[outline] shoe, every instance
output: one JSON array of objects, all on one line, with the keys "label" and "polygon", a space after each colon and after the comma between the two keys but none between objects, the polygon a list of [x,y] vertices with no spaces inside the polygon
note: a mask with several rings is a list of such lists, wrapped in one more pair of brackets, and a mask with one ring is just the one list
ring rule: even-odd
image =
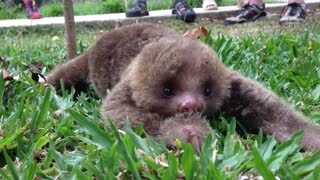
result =
[{"label": "shoe", "polygon": [[137,1],[132,8],[126,11],[126,17],[135,17],[148,16],[149,14],[149,12],[147,10],[147,6],[146,2],[141,2]]},{"label": "shoe", "polygon": [[305,4],[293,3],[291,3],[289,4],[283,8],[279,22],[280,25],[286,22],[300,22],[305,21],[307,17],[307,13]]},{"label": "shoe", "polygon": [[28,0],[26,3],[25,7],[26,7],[27,14],[27,18],[30,19],[41,19],[42,17],[39,11],[38,5],[34,2],[36,1]]},{"label": "shoe", "polygon": [[176,18],[179,19],[188,23],[193,22],[195,21],[196,15],[192,8],[189,6],[185,0],[176,0],[173,6],[172,14],[176,15]]},{"label": "shoe", "polygon": [[265,7],[264,3],[261,8],[257,5],[255,5],[245,4],[238,13],[234,16],[225,19],[224,24],[226,25],[230,25],[240,23],[248,22],[253,21],[261,17],[266,16]]}]

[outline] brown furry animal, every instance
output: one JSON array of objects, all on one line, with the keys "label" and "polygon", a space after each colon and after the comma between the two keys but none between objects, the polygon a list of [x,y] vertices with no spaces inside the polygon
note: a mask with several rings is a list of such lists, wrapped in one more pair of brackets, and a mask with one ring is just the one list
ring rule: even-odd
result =
[{"label": "brown furry animal", "polygon": [[[47,78],[48,83],[59,89],[61,79],[67,88],[81,84],[92,83],[96,91],[101,97],[105,97],[102,113],[106,119],[110,117],[119,128],[123,128],[128,120],[134,128],[143,123],[146,132],[159,139],[164,140],[168,147],[173,147],[177,138],[192,144],[196,150],[200,151],[204,138],[210,133],[210,128],[204,117],[224,112],[227,116],[234,116],[249,129],[255,131],[262,129],[265,133],[274,134],[277,139],[282,142],[298,131],[304,129],[305,133],[303,144],[304,148],[320,150],[320,130],[318,126],[307,123],[302,115],[292,109],[278,97],[257,83],[242,76],[238,73],[230,70],[225,67],[210,48],[198,41],[183,37],[164,28],[155,25],[145,24],[125,27],[102,35],[89,49],[86,53],[57,68]],[[107,95],[107,89],[113,88],[111,94]]]}]

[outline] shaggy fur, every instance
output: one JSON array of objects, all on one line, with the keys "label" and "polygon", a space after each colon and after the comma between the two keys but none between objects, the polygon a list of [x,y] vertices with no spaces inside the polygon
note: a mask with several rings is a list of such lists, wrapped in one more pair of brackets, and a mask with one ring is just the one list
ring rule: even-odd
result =
[{"label": "shaggy fur", "polygon": [[[196,151],[200,151],[204,139],[210,131],[210,127],[203,118],[207,115],[214,115],[222,111],[228,116],[234,116],[248,129],[256,131],[261,128],[265,133],[274,134],[277,139],[282,142],[298,131],[304,129],[305,135],[303,142],[304,148],[320,150],[320,131],[318,126],[307,123],[302,115],[292,109],[278,97],[257,83],[242,76],[238,73],[227,69],[219,60],[214,52],[210,48],[198,41],[183,37],[171,31],[156,25],[145,24],[125,27],[102,35],[85,54],[57,68],[47,78],[48,82],[59,90],[61,79],[67,88],[83,83],[92,83],[96,91],[101,97],[105,97],[104,103],[101,111],[105,118],[111,118],[119,128],[123,128],[128,120],[134,128],[142,123],[147,133],[159,139],[164,140],[169,147],[173,147],[177,138],[194,145]],[[201,113],[181,113],[181,103],[190,99],[196,103],[196,109]],[[168,97],[163,92],[167,86],[174,89],[173,95]],[[106,98],[106,91],[112,87],[112,92]],[[208,89],[211,93],[206,93]]]}]

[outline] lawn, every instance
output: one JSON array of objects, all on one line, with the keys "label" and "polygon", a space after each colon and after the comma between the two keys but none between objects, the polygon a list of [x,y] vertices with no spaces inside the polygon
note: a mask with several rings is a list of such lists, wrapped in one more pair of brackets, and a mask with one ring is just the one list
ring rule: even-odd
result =
[{"label": "lawn", "polygon": [[[178,149],[174,151],[167,150],[164,145],[143,134],[143,127],[133,130],[129,127],[123,131],[118,131],[113,124],[102,120],[99,111],[101,102],[92,91],[79,97],[77,101],[73,101],[73,95],[63,92],[59,96],[49,88],[35,83],[31,78],[31,71],[35,72],[40,69],[41,73],[46,74],[57,65],[65,61],[66,53],[63,32],[58,28],[34,28],[18,28],[0,29],[0,41],[2,45],[0,52],[2,60],[6,59],[7,68],[14,80],[0,81],[0,179],[129,179],[236,179],[247,177],[251,178],[261,176],[265,179],[320,179],[320,152],[307,152],[301,149],[300,144],[303,133],[298,133],[285,143],[279,145],[273,137],[251,134],[237,124],[235,119],[218,118],[209,120],[214,130],[206,140],[201,153],[198,156],[190,145],[177,141]],[[318,20],[310,18],[305,24],[278,26],[276,17],[247,24],[224,27],[223,22],[204,19],[193,24],[186,24],[180,21],[172,20],[158,23],[175,29],[181,33],[199,26],[206,26],[212,35],[205,42],[216,51],[223,63],[251,78],[257,80],[286,100],[294,108],[301,111],[314,123],[320,123],[320,25]],[[91,26],[77,25],[78,53],[83,53],[97,37],[100,31],[113,30],[113,26]]]}]

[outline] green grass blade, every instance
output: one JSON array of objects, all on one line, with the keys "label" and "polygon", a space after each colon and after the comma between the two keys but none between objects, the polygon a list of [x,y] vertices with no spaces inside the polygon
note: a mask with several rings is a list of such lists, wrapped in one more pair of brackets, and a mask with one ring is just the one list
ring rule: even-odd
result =
[{"label": "green grass blade", "polygon": [[34,136],[34,140],[37,141],[41,138],[43,138],[43,137],[48,135],[50,128],[52,128],[52,121],[48,122],[45,126],[43,125],[44,127],[40,130],[42,131],[40,131]]},{"label": "green grass blade", "polygon": [[234,154],[234,152],[235,146],[237,142],[234,136],[236,136],[235,133],[236,122],[234,118],[230,124],[230,128],[225,139],[224,143],[224,147],[223,152],[224,158],[229,158],[233,156]]},{"label": "green grass blade", "polygon": [[296,164],[292,167],[292,171],[296,173],[294,174],[301,175],[302,175],[311,171],[315,169],[320,167],[320,152],[317,152],[307,159],[303,161],[301,161]]},{"label": "green grass blade", "polygon": [[122,150],[123,154],[123,155],[129,166],[129,167],[133,174],[135,178],[135,179],[140,180],[141,178],[138,170],[135,165],[134,161],[128,150],[128,149],[125,144],[123,139],[118,131],[118,130],[110,119],[109,120],[110,128],[111,128],[115,136],[119,143],[119,148]]},{"label": "green grass blade", "polygon": [[263,177],[265,179],[269,180],[273,180],[277,179],[275,177],[269,168],[264,160],[263,160],[258,151],[256,148],[257,147],[252,146],[252,152],[254,160],[256,166],[255,166],[256,168]]},{"label": "green grass blade", "polygon": [[[28,75],[24,72],[22,72],[22,75],[23,77],[26,81],[27,82],[33,87],[35,88],[36,86],[36,82],[31,78],[32,77]],[[48,89],[50,89],[49,87]]]},{"label": "green grass blade", "polygon": [[103,176],[100,172],[95,166],[95,165],[90,162],[87,161],[85,164],[85,168],[88,169],[89,173],[90,172],[95,176],[96,176],[97,179],[103,179]]},{"label": "green grass blade", "polygon": [[15,180],[19,180],[19,176],[17,170],[15,168],[13,163],[6,150],[4,148],[3,154],[4,152],[4,155],[8,168],[12,175]]},{"label": "green grass blade", "polygon": [[303,131],[300,131],[294,135],[287,141],[281,144],[273,151],[272,156],[272,157],[268,159],[268,163],[270,168],[274,171],[278,170],[283,162],[287,159],[288,156],[299,149],[302,141],[303,135]]},{"label": "green grass blade", "polygon": [[145,143],[143,139],[134,132],[133,132],[132,128],[128,126],[126,129],[126,133],[134,143],[136,146],[140,148],[151,156],[154,157],[155,157],[155,155],[148,145]]},{"label": "green grass blade", "polygon": [[182,158],[181,164],[183,169],[186,176],[186,179],[192,179],[194,173],[195,161],[195,154],[193,148],[191,144],[184,144],[183,147],[184,152]]},{"label": "green grass blade", "polygon": [[43,121],[47,115],[47,114],[49,110],[50,100],[51,94],[51,90],[52,89],[48,88],[45,90],[45,94],[40,106],[39,112],[36,117],[32,121],[30,127],[31,132],[37,132],[35,131],[38,124],[42,124]]},{"label": "green grass blade", "polygon": [[277,143],[277,142],[273,137],[269,137],[262,145],[259,149],[260,154],[261,154],[263,159],[266,160],[270,158],[272,154],[274,148]]},{"label": "green grass blade", "polygon": [[205,166],[209,166],[209,164],[212,158],[212,152],[214,149],[216,145],[216,141],[214,142],[213,143],[213,138],[211,133],[205,140],[203,144],[203,148],[200,155],[200,161],[201,165],[205,167]]},{"label": "green grass blade", "polygon": [[3,106],[3,97],[5,88],[3,74],[1,70],[0,75],[0,106]]},{"label": "green grass blade", "polygon": [[320,97],[320,85],[318,85],[312,92],[313,100],[315,101],[319,99]]},{"label": "green grass blade", "polygon": [[309,176],[306,176],[308,177],[304,179],[308,180],[316,180],[320,179],[320,172],[318,168],[315,168]]},{"label": "green grass blade", "polygon": [[147,139],[148,143],[155,153],[156,154],[168,153],[168,151],[165,145],[166,144],[162,144],[154,140],[154,138],[148,135],[147,134]]},{"label": "green grass blade", "polygon": [[41,124],[42,124],[42,123],[46,116],[49,110],[50,101],[51,95],[51,90],[50,88],[46,88],[44,95],[44,100],[43,98],[42,102],[40,106],[41,107],[40,109],[40,113],[38,119],[38,123]]},{"label": "green grass blade", "polygon": [[75,111],[71,109],[67,110],[74,119],[88,134],[92,135],[97,144],[99,144],[101,148],[105,148],[109,149],[112,146],[111,137],[110,135],[98,127],[94,122],[90,121],[85,117],[78,112]]},{"label": "green grass blade", "polygon": [[283,177],[281,178],[285,179],[296,180],[300,180],[300,178],[291,170],[289,168],[284,162],[281,166],[280,170],[283,172],[281,173]]},{"label": "green grass blade", "polygon": [[156,171],[160,168],[159,167],[158,165],[152,158],[148,157],[142,157],[143,161],[148,165],[149,168],[150,166],[151,170]]},{"label": "green grass blade", "polygon": [[221,180],[225,179],[217,168],[213,162],[211,162],[209,167],[210,167],[211,172],[212,170],[213,178],[217,180]]},{"label": "green grass blade", "polygon": [[176,158],[172,152],[170,152],[168,156],[169,170],[168,168],[169,173],[169,177],[172,179],[176,179],[177,175],[178,175],[179,165],[178,159]]},{"label": "green grass blade", "polygon": [[73,171],[72,179],[76,180],[79,179],[83,179],[81,180],[88,179],[89,180],[90,178],[85,175],[82,171],[77,168]]},{"label": "green grass blade", "polygon": [[235,169],[239,167],[243,162],[245,162],[246,159],[248,155],[248,152],[244,151],[237,153],[233,155],[234,156],[228,158],[224,158],[222,163],[220,163],[218,167],[220,170],[224,170],[226,168],[224,167],[229,167],[233,169]]},{"label": "green grass blade", "polygon": [[[8,176],[6,172],[1,168],[0,169],[0,174],[1,174],[3,179],[9,180],[13,179],[12,178]],[[1,177],[1,176],[0,175],[0,177]]]},{"label": "green grass blade", "polygon": [[37,141],[35,145],[35,146],[34,150],[37,151],[41,149],[41,148],[49,142],[49,137],[47,136],[42,136],[44,137],[40,137]]},{"label": "green grass blade", "polygon": [[34,179],[34,177],[36,170],[37,166],[35,162],[34,162],[30,164],[26,172],[23,173],[25,173],[25,177],[21,178],[24,179]]},{"label": "green grass blade", "polygon": [[24,127],[22,128],[21,128],[14,133],[14,134],[9,137],[7,137],[2,140],[0,140],[0,151],[2,148],[3,150],[5,146],[10,144],[10,143],[14,142],[15,139],[24,132],[25,132],[26,128]]},{"label": "green grass blade", "polygon": [[53,158],[55,161],[57,165],[58,168],[59,166],[59,170],[61,174],[61,178],[62,180],[66,180],[68,179],[67,174],[67,170],[66,161],[65,163],[63,155],[59,152],[55,150],[53,142],[50,142],[49,148],[50,146],[50,151],[52,152]]}]

